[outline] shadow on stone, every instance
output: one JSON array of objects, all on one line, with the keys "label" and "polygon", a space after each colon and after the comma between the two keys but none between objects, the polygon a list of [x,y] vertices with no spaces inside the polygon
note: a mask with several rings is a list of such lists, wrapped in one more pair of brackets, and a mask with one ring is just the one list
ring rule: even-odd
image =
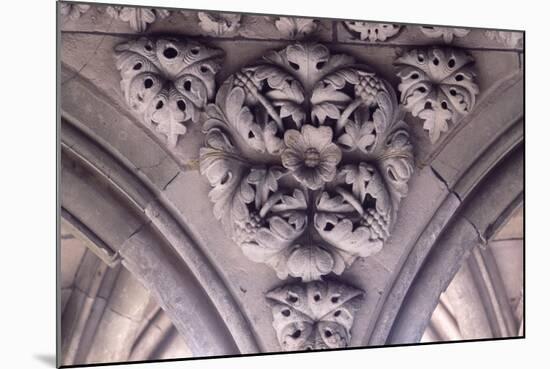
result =
[{"label": "shadow on stone", "polygon": [[36,360],[48,365],[48,366],[55,367],[56,367],[56,356],[53,354],[34,354],[33,356]]}]

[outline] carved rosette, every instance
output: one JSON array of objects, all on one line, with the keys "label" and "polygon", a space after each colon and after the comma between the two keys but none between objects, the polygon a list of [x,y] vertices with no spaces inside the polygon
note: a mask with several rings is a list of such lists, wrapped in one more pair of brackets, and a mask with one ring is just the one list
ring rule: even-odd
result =
[{"label": "carved rosette", "polygon": [[474,59],[463,51],[456,49],[445,49],[433,47],[428,49],[415,49],[408,52],[397,59],[395,63],[398,68],[398,75],[401,80],[398,88],[401,93],[401,102],[404,108],[415,116],[424,120],[424,129],[428,130],[431,143],[437,142],[442,132],[448,131],[448,122],[456,123],[462,116],[468,113],[473,109],[479,89],[475,81],[475,74],[472,67]]},{"label": "carved rosette", "polygon": [[153,39],[149,38],[140,39],[117,45],[116,65],[121,73],[121,88],[125,99],[129,107],[143,118],[144,123],[166,136],[168,146],[175,147],[179,136],[185,134],[187,130],[185,124],[198,122],[200,113],[209,99],[213,98],[215,90],[215,75],[219,69],[219,60],[223,54],[221,50],[209,48],[193,41],[168,38]]},{"label": "carved rosette", "polygon": [[407,182],[413,171],[413,155],[406,124],[402,119],[395,94],[389,84],[347,55],[332,55],[325,46],[318,44],[293,44],[278,52],[271,52],[255,65],[234,74],[219,88],[215,103],[206,107],[208,118],[204,124],[207,145],[200,150],[200,170],[213,187],[209,195],[214,204],[214,214],[226,231],[251,260],[267,264],[275,270],[279,278],[298,277],[305,281],[317,280],[330,273],[340,274],[359,257],[366,257],[380,250],[391,232],[400,200],[407,193]]},{"label": "carved rosette", "polygon": [[443,27],[421,26],[420,28],[423,33],[427,36],[431,38],[437,38],[442,37],[445,43],[451,43],[454,37],[463,37],[469,34],[470,30],[461,28]]},{"label": "carved rosette", "polygon": [[401,26],[395,24],[379,23],[375,23],[355,21],[344,21],[343,23],[349,31],[358,35],[359,39],[363,41],[367,40],[371,42],[378,41],[383,41],[394,36],[398,33],[401,28]]},{"label": "carved rosette", "polygon": [[288,351],[306,350],[347,347],[351,339],[351,329],[356,311],[359,307],[363,294],[361,290],[333,281],[315,281],[317,282],[291,284],[275,289],[267,293],[267,298],[272,302],[273,324],[280,344],[283,350]]}]

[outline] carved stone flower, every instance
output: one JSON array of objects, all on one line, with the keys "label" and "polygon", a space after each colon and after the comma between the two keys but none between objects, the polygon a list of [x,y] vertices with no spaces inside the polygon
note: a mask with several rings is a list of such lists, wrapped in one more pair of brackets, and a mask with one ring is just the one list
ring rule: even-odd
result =
[{"label": "carved stone flower", "polygon": [[320,189],[325,183],[333,180],[336,174],[336,167],[342,157],[341,151],[337,145],[332,142],[333,134],[331,128],[326,126],[316,127],[309,125],[303,125],[301,132],[292,129],[285,132],[284,138],[284,142],[286,146],[281,156],[283,166],[290,170],[296,179],[308,188],[314,190]]}]

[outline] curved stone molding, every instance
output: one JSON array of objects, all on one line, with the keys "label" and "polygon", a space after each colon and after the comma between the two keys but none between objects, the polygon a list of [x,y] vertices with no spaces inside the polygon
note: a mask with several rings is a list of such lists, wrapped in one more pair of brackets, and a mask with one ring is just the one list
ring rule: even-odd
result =
[{"label": "curved stone molding", "polygon": [[473,109],[479,89],[475,81],[475,74],[471,64],[475,61],[472,57],[463,51],[455,49],[444,49],[436,47],[426,49],[413,49],[397,59],[395,63],[398,67],[398,75],[401,80],[398,88],[401,93],[401,102],[404,108],[415,116],[424,120],[424,129],[428,130],[431,142],[435,143],[443,132],[448,131],[448,122],[456,123],[460,116],[467,114]]},{"label": "curved stone molding", "polygon": [[469,34],[470,30],[461,28],[443,27],[420,26],[420,30],[427,36],[431,38],[437,38],[442,37],[445,43],[451,43],[454,37],[463,37]]},{"label": "curved stone molding", "polygon": [[205,12],[198,12],[197,15],[199,20],[198,25],[207,35],[217,36],[228,35],[232,35],[236,34],[241,26],[241,15],[239,14]]},{"label": "curved stone molding", "polygon": [[359,35],[359,39],[363,41],[366,40],[373,42],[376,41],[383,41],[394,36],[398,33],[401,28],[401,26],[395,24],[379,23],[375,23],[355,21],[343,21],[348,30],[354,32]]},{"label": "curved stone molding", "polygon": [[273,323],[281,348],[285,351],[292,351],[347,347],[351,340],[351,330],[355,313],[359,306],[364,294],[361,290],[338,282],[330,281],[326,282],[318,281],[314,282],[286,285],[268,292],[266,296],[272,303]]},{"label": "curved stone molding", "polygon": [[210,104],[206,110],[208,118],[204,125],[207,146],[200,150],[200,170],[213,187],[209,195],[214,204],[214,216],[221,221],[225,230],[251,260],[269,264],[282,280],[289,275],[309,281],[330,273],[340,274],[359,257],[367,257],[381,249],[393,226],[400,200],[407,192],[407,182],[413,171],[413,155],[408,133],[392,87],[363,66],[358,66],[352,57],[345,55],[332,55],[324,45],[314,44],[293,44],[278,52],[272,51],[254,66],[245,68],[228,78],[218,91],[215,104]]},{"label": "curved stone molding", "polygon": [[523,38],[522,33],[518,32],[506,31],[486,30],[485,33],[488,38],[492,40],[495,40],[506,45],[510,47],[514,47],[519,46],[520,42]]},{"label": "curved stone molding", "polygon": [[148,25],[154,22],[158,19],[162,19],[167,17],[171,14],[169,10],[155,8],[155,9],[135,7],[113,6],[107,6],[107,13],[112,17],[127,22],[134,31],[139,32],[143,32],[147,29]]},{"label": "curved stone molding", "polygon": [[199,114],[207,102],[214,95],[215,83],[214,77],[220,67],[219,62],[223,52],[221,50],[209,48],[193,41],[168,38],[153,39],[149,38],[139,38],[116,46],[116,65],[121,73],[121,89],[128,105],[133,111],[141,115],[145,124],[163,134],[167,137],[167,142],[170,147],[175,147],[179,136],[185,134],[187,130],[185,123],[198,121]]},{"label": "curved stone molding", "polygon": [[276,18],[274,22],[275,26],[279,32],[287,38],[292,39],[299,39],[303,38],[316,31],[318,26],[318,21],[314,19],[309,18],[281,17]]},{"label": "curved stone molding", "polygon": [[60,12],[62,16],[65,19],[77,20],[82,14],[86,12],[90,9],[90,5],[83,4],[61,3],[60,4]]}]

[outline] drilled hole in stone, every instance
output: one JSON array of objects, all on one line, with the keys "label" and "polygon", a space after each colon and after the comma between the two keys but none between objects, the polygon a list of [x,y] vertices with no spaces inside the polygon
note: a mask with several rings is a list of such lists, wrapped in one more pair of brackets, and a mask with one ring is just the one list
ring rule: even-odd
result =
[{"label": "drilled hole in stone", "polygon": [[158,101],[156,105],[156,109],[158,110],[162,108],[164,104],[163,101]]},{"label": "drilled hole in stone", "polygon": [[253,132],[251,131],[248,132],[248,137],[249,139],[253,139],[255,136]]},{"label": "drilled hole in stone", "polygon": [[289,295],[286,300],[290,303],[295,303],[299,300],[298,299],[297,297],[293,295]]},{"label": "drilled hole in stone", "polygon": [[182,100],[178,100],[177,103],[178,108],[183,112],[185,112],[186,108],[186,105],[184,101]]},{"label": "drilled hole in stone", "polygon": [[331,223],[326,223],[323,229],[325,231],[332,231],[330,230],[334,229],[335,226]]},{"label": "drilled hole in stone", "polygon": [[432,62],[436,67],[439,63],[439,59],[438,58],[434,58],[432,61]]},{"label": "drilled hole in stone", "polygon": [[412,79],[418,79],[419,77],[418,73],[413,73],[411,76]]},{"label": "drilled hole in stone", "polygon": [[289,309],[284,309],[286,310],[282,310],[282,312],[281,312],[283,316],[287,317],[290,316],[291,313]]},{"label": "drilled hole in stone", "polygon": [[200,72],[204,74],[208,72],[208,68],[205,66],[201,66],[200,68]]},{"label": "drilled hole in stone", "polygon": [[318,302],[320,299],[320,295],[319,294],[315,294],[314,297],[314,301]]},{"label": "drilled hole in stone", "polygon": [[177,50],[176,49],[172,47],[167,47],[163,52],[164,57],[168,58],[166,59],[171,59],[175,58],[178,54]]},{"label": "drilled hole in stone", "polygon": [[191,90],[191,81],[188,80],[184,82],[183,86],[184,90],[189,91]]},{"label": "drilled hole in stone", "polygon": [[140,70],[142,67],[142,63],[136,63],[133,68],[135,70]]},{"label": "drilled hole in stone", "polygon": [[341,310],[336,310],[338,311],[335,311],[333,315],[335,316],[333,317],[337,317],[341,315]]},{"label": "drilled hole in stone", "polygon": [[298,69],[299,71],[299,65],[293,62],[289,61],[289,65],[292,66],[290,67],[297,71]]},{"label": "drilled hole in stone", "polygon": [[446,102],[444,101],[441,102],[441,107],[446,110],[447,108],[448,107]]},{"label": "drilled hole in stone", "polygon": [[145,46],[145,50],[150,51],[153,49],[152,45],[150,44],[146,44]]},{"label": "drilled hole in stone", "polygon": [[326,338],[329,338],[333,335],[331,331],[327,330],[325,330],[324,334]]},{"label": "drilled hole in stone", "polygon": [[302,331],[301,333],[301,330],[297,330],[290,336],[294,339],[298,339],[301,335]]},{"label": "drilled hole in stone", "polygon": [[147,89],[151,88],[153,85],[153,80],[149,78],[148,78],[146,79],[145,79],[144,83],[144,87]]},{"label": "drilled hole in stone", "polygon": [[457,74],[459,75],[455,76],[455,80],[460,82],[461,81],[465,78],[464,77],[462,74]]},{"label": "drilled hole in stone", "polygon": [[424,87],[420,87],[417,89],[420,93],[424,93],[426,92],[426,88]]},{"label": "drilled hole in stone", "polygon": [[200,48],[196,47],[191,49],[191,54],[196,55],[198,55],[200,50],[198,49]]},{"label": "drilled hole in stone", "polygon": [[432,107],[431,101],[430,103],[429,101],[425,103],[424,108],[425,109],[431,109]]},{"label": "drilled hole in stone", "polygon": [[334,296],[331,298],[331,302],[335,304],[336,303],[338,303],[339,299],[339,297],[338,296]]},{"label": "drilled hole in stone", "polygon": [[424,61],[424,57],[422,55],[418,55],[417,58],[417,60],[421,63],[425,62]]},{"label": "drilled hole in stone", "polygon": [[448,67],[451,68],[455,68],[453,67],[457,64],[456,63],[454,59],[450,59],[448,62]]},{"label": "drilled hole in stone", "polygon": [[222,178],[220,181],[221,186],[222,185],[226,184],[229,181],[230,177],[230,176],[227,172]]},{"label": "drilled hole in stone", "polygon": [[451,96],[456,96],[457,94],[456,90],[452,89],[450,91]]},{"label": "drilled hole in stone", "polygon": [[319,70],[323,68],[325,66],[326,62],[324,61],[320,62],[319,61],[316,65],[316,68]]}]

